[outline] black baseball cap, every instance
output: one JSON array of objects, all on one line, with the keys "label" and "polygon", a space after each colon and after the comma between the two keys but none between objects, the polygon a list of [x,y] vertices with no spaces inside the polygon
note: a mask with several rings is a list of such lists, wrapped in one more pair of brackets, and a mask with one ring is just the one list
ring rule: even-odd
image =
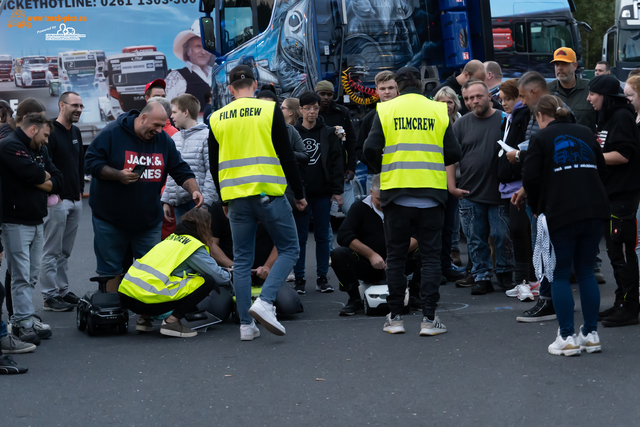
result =
[{"label": "black baseball cap", "polygon": [[252,70],[249,66],[245,65],[238,65],[232,69],[229,73],[229,80],[231,84],[239,80],[248,79],[255,80],[255,78]]},{"label": "black baseball cap", "polygon": [[623,92],[620,86],[620,82],[612,75],[601,75],[596,77],[589,82],[589,91],[595,93],[602,95],[607,95],[615,97],[619,97],[623,98],[626,97]]},{"label": "black baseball cap", "polygon": [[412,74],[413,74],[415,78],[420,79],[420,73],[418,69],[414,67],[401,67],[395,74],[395,80],[397,83],[410,78]]}]

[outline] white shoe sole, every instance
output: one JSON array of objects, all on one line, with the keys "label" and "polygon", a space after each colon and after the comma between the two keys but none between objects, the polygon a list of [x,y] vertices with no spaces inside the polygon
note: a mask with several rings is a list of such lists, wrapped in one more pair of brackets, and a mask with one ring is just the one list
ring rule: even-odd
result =
[{"label": "white shoe sole", "polygon": [[520,316],[515,319],[519,322],[528,323],[533,323],[545,321],[548,321],[557,319],[557,315],[553,314],[553,315],[542,316],[538,317],[524,317]]},{"label": "white shoe sole", "polygon": [[532,295],[524,297],[518,296],[518,299],[522,302],[531,302],[535,301],[535,297],[534,299],[533,295]]},{"label": "white shoe sole", "polygon": [[276,319],[274,324],[272,320],[268,318],[273,316],[266,313],[264,311],[261,307],[256,309],[254,304],[249,310],[249,314],[256,320],[262,324],[268,331],[275,335],[279,336],[283,336],[287,333],[285,329]]},{"label": "white shoe sole", "polygon": [[197,336],[197,331],[193,331],[182,333],[177,331],[161,328],[160,331],[161,334],[166,336],[184,338],[194,337]]},{"label": "white shoe sole", "polygon": [[549,348],[548,352],[553,355],[557,355],[562,356],[562,355],[567,356],[576,356],[581,354],[581,350],[580,349],[562,350],[553,349]]},{"label": "white shoe sole", "polygon": [[395,326],[393,327],[385,327],[384,326],[383,331],[386,332],[393,334],[401,334],[405,333],[405,331],[404,327]]},{"label": "white shoe sole", "polygon": [[421,329],[419,336],[433,336],[441,334],[447,333],[448,329]]},{"label": "white shoe sole", "polygon": [[590,346],[582,345],[580,346],[581,350],[586,352],[589,353],[601,352],[601,348],[602,349],[600,344],[596,345],[592,345]]},{"label": "white shoe sole", "polygon": [[2,349],[1,352],[3,354],[21,354],[35,351],[36,350],[36,346],[35,344],[31,344],[30,346],[24,348],[18,349],[14,348],[10,349]]},{"label": "white shoe sole", "polygon": [[246,335],[242,335],[241,333],[241,341],[251,341],[255,339],[256,338],[260,337],[260,335],[259,330],[256,334]]}]

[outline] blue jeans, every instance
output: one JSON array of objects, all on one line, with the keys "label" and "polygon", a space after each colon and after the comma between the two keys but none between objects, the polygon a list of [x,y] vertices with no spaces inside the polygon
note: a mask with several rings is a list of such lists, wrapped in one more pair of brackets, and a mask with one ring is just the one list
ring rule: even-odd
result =
[{"label": "blue jeans", "polygon": [[174,212],[176,223],[178,225],[181,221],[181,217],[196,206],[195,202],[192,200],[188,202],[174,207]]},{"label": "blue jeans", "polygon": [[578,281],[584,322],[584,328],[583,332],[585,335],[597,329],[598,313],[600,302],[600,294],[594,271],[595,262],[597,251],[603,232],[603,220],[582,220],[549,233],[556,255],[556,266],[554,272],[554,280],[551,284],[551,292],[554,306],[557,316],[561,334],[563,338],[574,334],[574,300],[570,284],[571,269],[573,264]]},{"label": "blue jeans", "polygon": [[[316,253],[317,277],[326,277],[328,272],[330,252],[330,209],[331,205],[330,198],[323,198],[307,197],[306,199],[314,219],[314,236],[316,244]],[[295,217],[298,234],[300,253],[299,258],[294,267],[294,273],[296,278],[305,278],[306,247],[307,245],[309,225],[309,215]]]},{"label": "blue jeans", "polygon": [[488,239],[490,234],[494,239],[496,251],[496,273],[512,272],[514,265],[513,246],[509,236],[508,217],[504,204],[493,205],[478,203],[463,198],[460,202],[460,210],[463,227],[467,239],[470,259],[473,263],[472,274],[476,282],[483,281],[490,281],[493,266]]},{"label": "blue jeans", "polygon": [[92,216],[93,227],[94,231],[94,249],[97,261],[97,273],[100,275],[117,275],[123,272],[123,263],[127,250],[131,246],[134,258],[139,260],[156,245],[161,242],[161,232],[162,224],[161,222],[149,229],[140,231],[130,231],[121,229],[110,223]]},{"label": "blue jeans", "polygon": [[299,256],[299,250],[297,233],[291,207],[286,197],[271,197],[270,202],[262,203],[260,195],[230,200],[228,214],[233,241],[234,265],[234,273],[233,284],[241,324],[251,324],[252,319],[248,311],[251,305],[251,268],[254,262],[255,246],[255,239],[258,222],[262,223],[269,234],[278,252],[278,256],[271,269],[269,274],[262,287],[260,299],[273,304],[281,287]]},{"label": "blue jeans", "polygon": [[340,209],[346,216],[351,206],[355,202],[355,198],[353,190],[353,185],[351,181],[347,182],[346,179],[344,183],[342,198],[343,196],[343,203]]},{"label": "blue jeans", "polygon": [[[441,263],[441,269],[443,274],[452,268],[452,260],[451,255],[453,235],[455,229],[456,217],[459,217],[459,200],[448,192],[448,198],[445,205],[444,223],[444,227],[442,231],[442,248],[440,257]],[[459,227],[459,220],[458,222],[458,229]]]}]

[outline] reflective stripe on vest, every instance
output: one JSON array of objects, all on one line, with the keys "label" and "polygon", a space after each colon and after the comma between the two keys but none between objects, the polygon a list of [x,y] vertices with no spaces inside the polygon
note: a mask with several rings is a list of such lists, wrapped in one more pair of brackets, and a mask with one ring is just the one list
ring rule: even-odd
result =
[{"label": "reflective stripe on vest", "polygon": [[211,114],[210,119],[210,127],[219,145],[219,160],[218,171],[222,200],[225,201],[262,194],[273,196],[283,196],[287,183],[282,167],[273,146],[271,134],[275,104],[274,102],[250,98],[241,98],[234,101],[223,108]]},{"label": "reflective stripe on vest", "polygon": [[171,276],[172,272],[197,250],[202,247],[206,247],[203,243],[191,236],[173,234],[154,247],[141,260],[136,260],[126,274],[119,288],[119,292],[144,303],[152,304],[178,300],[183,298],[192,293],[204,283],[204,278],[198,275]]},{"label": "reflective stripe on vest", "polygon": [[424,188],[447,189],[446,171],[444,163],[443,146],[444,134],[449,124],[446,104],[432,101],[421,95],[409,93],[398,97],[393,100],[378,104],[377,110],[385,138],[385,146],[382,160],[381,175],[381,190],[386,190],[398,188]]}]

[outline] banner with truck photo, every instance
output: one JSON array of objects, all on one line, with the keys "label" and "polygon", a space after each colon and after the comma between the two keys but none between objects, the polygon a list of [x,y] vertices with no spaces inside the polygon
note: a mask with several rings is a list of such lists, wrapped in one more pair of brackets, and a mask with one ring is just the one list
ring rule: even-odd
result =
[{"label": "banner with truck photo", "polygon": [[83,133],[97,133],[107,121],[112,120],[121,112],[144,107],[144,86],[158,77],[166,80],[168,99],[184,93],[194,93],[204,105],[203,93],[211,88],[211,73],[215,57],[201,47],[197,0],[8,0],[0,16],[0,98],[9,102],[14,109],[24,98],[33,97],[44,103],[49,117],[55,117],[58,111],[57,102],[59,94],[66,91],[77,91],[82,97],[85,108],[80,123]]}]

